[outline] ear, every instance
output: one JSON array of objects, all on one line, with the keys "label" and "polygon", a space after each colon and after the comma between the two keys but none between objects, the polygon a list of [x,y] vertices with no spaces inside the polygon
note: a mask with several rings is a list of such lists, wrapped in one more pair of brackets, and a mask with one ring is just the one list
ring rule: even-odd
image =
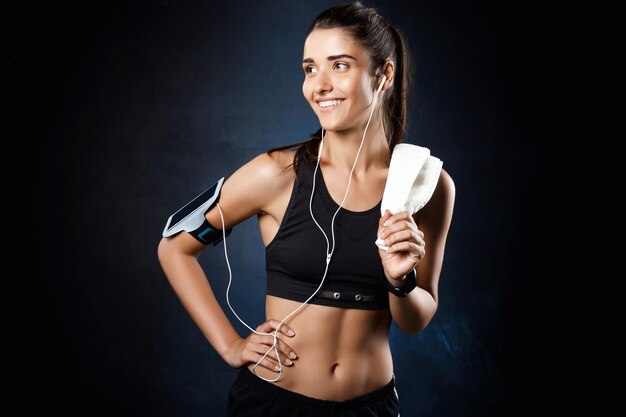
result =
[{"label": "ear", "polygon": [[381,92],[385,91],[389,89],[393,86],[395,70],[395,64],[392,60],[387,60],[384,65],[384,67],[383,74],[386,76],[386,80],[381,91]]}]

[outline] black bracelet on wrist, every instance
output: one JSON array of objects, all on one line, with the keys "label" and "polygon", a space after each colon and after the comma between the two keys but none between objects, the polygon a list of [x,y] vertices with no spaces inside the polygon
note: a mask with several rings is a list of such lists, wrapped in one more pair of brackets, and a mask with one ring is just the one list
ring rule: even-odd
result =
[{"label": "black bracelet on wrist", "polygon": [[394,287],[385,277],[385,284],[387,285],[388,291],[395,295],[399,297],[405,297],[417,286],[415,269],[414,268],[409,271],[404,281],[405,284],[401,287]]}]

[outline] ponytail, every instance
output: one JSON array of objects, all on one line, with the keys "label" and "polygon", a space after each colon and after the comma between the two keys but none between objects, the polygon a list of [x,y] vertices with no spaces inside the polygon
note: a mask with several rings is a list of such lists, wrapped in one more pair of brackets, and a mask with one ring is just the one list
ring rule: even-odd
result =
[{"label": "ponytail", "polygon": [[412,81],[411,76],[412,72],[410,56],[405,38],[401,31],[392,25],[388,25],[395,42],[395,70],[393,87],[390,95],[387,99],[383,109],[383,122],[387,136],[390,151],[392,151],[396,144],[403,142],[407,129],[408,97],[408,93],[411,89],[411,85]]},{"label": "ponytail", "polygon": [[[370,72],[373,76],[384,69],[385,62],[390,59],[395,65],[395,70],[393,86],[389,94],[385,94],[382,104],[382,120],[390,152],[399,143],[403,142],[407,127],[407,108],[408,94],[411,89],[411,61],[405,38],[401,31],[387,22],[374,8],[366,7],[358,1],[332,7],[320,13],[308,29],[305,39],[315,29],[327,29],[340,28],[353,37],[368,53],[372,61]],[[305,147],[302,157],[311,162],[315,161],[321,138],[321,127],[305,141],[270,149],[267,153],[301,146]],[[299,152],[295,153],[293,165],[297,173],[298,158]]]}]

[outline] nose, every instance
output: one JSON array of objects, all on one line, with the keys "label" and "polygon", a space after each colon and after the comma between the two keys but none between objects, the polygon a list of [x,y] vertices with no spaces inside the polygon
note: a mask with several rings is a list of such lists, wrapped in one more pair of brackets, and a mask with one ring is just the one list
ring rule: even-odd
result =
[{"label": "nose", "polygon": [[319,71],[315,78],[314,89],[316,94],[326,93],[327,92],[332,91],[332,83],[329,76],[323,71]]}]

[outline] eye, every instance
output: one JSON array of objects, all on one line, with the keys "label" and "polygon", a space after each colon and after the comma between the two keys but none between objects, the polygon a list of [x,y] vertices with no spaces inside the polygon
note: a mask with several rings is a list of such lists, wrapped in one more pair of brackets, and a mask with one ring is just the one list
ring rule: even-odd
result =
[{"label": "eye", "polygon": [[309,74],[314,72],[315,71],[316,71],[315,67],[311,66],[308,66],[303,69],[305,74]]},{"label": "eye", "polygon": [[[348,64],[341,62],[339,62],[334,65],[340,69],[348,68],[349,67]],[[339,66],[343,66],[343,68],[341,67]]]}]

